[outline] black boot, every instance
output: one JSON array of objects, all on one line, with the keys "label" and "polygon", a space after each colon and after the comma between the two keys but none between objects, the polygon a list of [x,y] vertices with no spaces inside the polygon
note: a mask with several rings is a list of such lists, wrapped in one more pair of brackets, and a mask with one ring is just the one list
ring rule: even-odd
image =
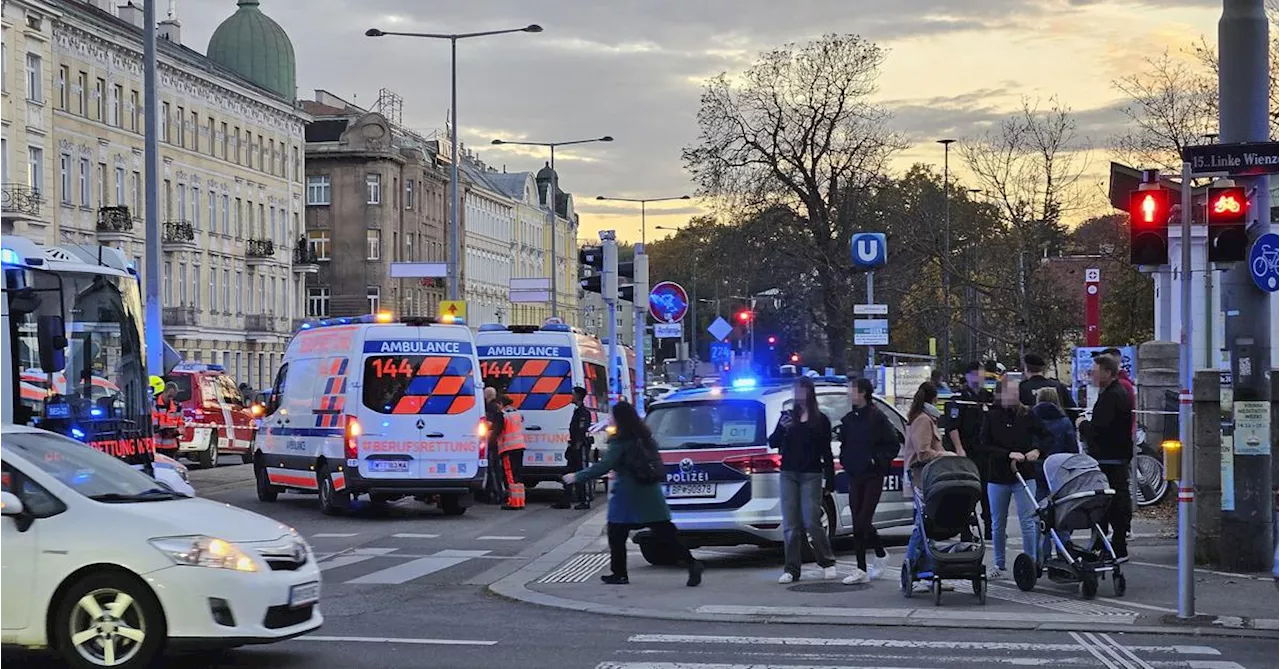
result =
[{"label": "black boot", "polygon": [[705,568],[704,564],[699,561],[695,560],[688,565],[688,572],[687,587],[695,587],[701,584],[702,579],[702,575]]},{"label": "black boot", "polygon": [[625,585],[629,584],[629,577],[626,575],[616,575],[611,573],[609,574],[605,574],[601,576],[601,580],[606,584],[615,585]]}]

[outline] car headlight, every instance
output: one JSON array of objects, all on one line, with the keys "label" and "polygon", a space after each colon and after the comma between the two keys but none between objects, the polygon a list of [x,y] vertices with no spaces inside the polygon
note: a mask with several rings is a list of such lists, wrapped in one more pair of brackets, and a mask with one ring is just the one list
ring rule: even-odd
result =
[{"label": "car headlight", "polygon": [[233,543],[217,538],[205,536],[160,537],[149,541],[153,546],[179,565],[196,566],[226,569],[244,572],[258,572],[258,566],[251,556]]}]

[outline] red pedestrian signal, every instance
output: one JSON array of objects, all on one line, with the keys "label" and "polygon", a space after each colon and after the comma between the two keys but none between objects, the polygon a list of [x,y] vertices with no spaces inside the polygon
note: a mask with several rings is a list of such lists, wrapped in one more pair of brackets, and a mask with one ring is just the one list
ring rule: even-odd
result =
[{"label": "red pedestrian signal", "polygon": [[750,323],[752,319],[752,312],[748,310],[744,310],[737,312],[736,317],[738,322],[742,325],[746,325]]},{"label": "red pedestrian signal", "polygon": [[1170,208],[1169,192],[1162,189],[1132,191],[1130,199],[1130,262],[1136,265],[1161,265],[1168,264],[1168,228]]},{"label": "red pedestrian signal", "polygon": [[776,345],[777,341],[777,337],[775,336],[770,336],[767,338],[767,342],[769,346],[773,346]]},{"label": "red pedestrian signal", "polygon": [[1235,186],[1209,187],[1207,192],[1206,217],[1209,227],[1209,261],[1214,262],[1236,262],[1245,260],[1248,252],[1248,243],[1246,230],[1248,210],[1247,193],[1244,187]]}]

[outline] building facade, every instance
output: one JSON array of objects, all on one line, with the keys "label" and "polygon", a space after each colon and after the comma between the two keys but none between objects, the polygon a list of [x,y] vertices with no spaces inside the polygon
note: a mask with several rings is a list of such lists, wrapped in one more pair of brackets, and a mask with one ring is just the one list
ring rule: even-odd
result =
[{"label": "building facade", "polygon": [[473,154],[464,152],[459,166],[462,179],[463,264],[461,273],[463,298],[467,303],[469,325],[475,328],[484,323],[510,323],[511,307],[509,288],[512,275],[514,239],[517,203],[503,193],[501,188],[491,180],[490,170]]},{"label": "building facade", "polygon": [[[181,43],[181,23],[172,15],[159,23],[158,60],[160,161],[157,191],[162,228],[163,315],[166,339],[186,360],[223,364],[236,379],[260,387],[268,386],[303,306],[301,274],[309,267],[292,262],[302,227],[303,132],[307,116],[295,103],[294,91],[280,86],[294,77],[293,50],[281,28],[261,12],[255,0],[240,0],[237,11],[216,30],[206,51],[224,58],[207,57]],[[142,270],[145,245],[144,91],[142,9],[136,6],[77,0],[50,0],[46,3],[5,3],[6,45],[18,25],[8,26],[10,13],[26,12],[23,25],[32,25],[30,6],[50,8],[47,52],[33,49],[42,42],[25,29],[28,69],[37,70],[43,89],[22,109],[5,98],[5,152],[18,151],[16,138],[25,134],[31,172],[26,181],[42,202],[38,218],[6,225],[6,230],[47,244],[94,243],[120,248]],[[32,128],[45,131],[38,147],[31,142]]]},{"label": "building facade", "polygon": [[[552,239],[553,231],[544,227],[543,244],[546,251],[542,275],[550,278],[555,271],[558,302],[559,318],[574,326],[582,326],[580,304],[581,294],[579,282],[578,238],[579,217],[574,208],[573,196],[559,187],[558,175],[555,179],[556,193],[555,202],[556,220],[554,228],[554,245]],[[543,208],[550,207],[548,194],[553,186],[553,171],[548,162],[537,174],[536,179]]]},{"label": "building facade", "polygon": [[390,264],[398,262],[444,262],[446,257],[447,177],[434,141],[393,125],[383,114],[364,110],[324,91],[316,91],[316,100],[303,103],[314,120],[307,126],[306,161],[306,230],[308,259],[318,264],[318,273],[307,278],[305,315],[310,318],[356,316],[388,310],[400,315],[435,315],[444,296],[444,278],[391,279]]},{"label": "building facade", "polygon": [[2,234],[16,234],[43,242],[49,240],[53,223],[47,201],[53,177],[53,126],[52,107],[49,103],[53,62],[53,28],[63,14],[54,5],[36,0],[15,0],[3,2],[0,20],[0,59],[4,66],[0,76],[0,123],[3,127],[0,151],[3,215]]},{"label": "building facade", "polygon": [[[515,217],[511,242],[511,279],[545,279],[550,278],[546,271],[547,255],[545,230],[548,222],[548,211],[541,206],[540,196],[534,174],[530,172],[488,173],[488,178],[510,199],[515,203]],[[542,324],[550,315],[549,301],[530,302],[512,302],[509,323],[531,325]]]}]

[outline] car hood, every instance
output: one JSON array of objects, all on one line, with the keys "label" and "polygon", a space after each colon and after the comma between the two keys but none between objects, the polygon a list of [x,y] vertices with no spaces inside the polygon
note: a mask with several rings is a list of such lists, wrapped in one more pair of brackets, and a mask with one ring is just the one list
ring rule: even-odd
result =
[{"label": "car hood", "polygon": [[146,502],[102,504],[114,512],[131,515],[138,526],[147,528],[146,533],[152,538],[171,536],[205,535],[239,543],[266,541],[277,539],[289,533],[291,528],[265,516],[226,504],[198,498]]}]

